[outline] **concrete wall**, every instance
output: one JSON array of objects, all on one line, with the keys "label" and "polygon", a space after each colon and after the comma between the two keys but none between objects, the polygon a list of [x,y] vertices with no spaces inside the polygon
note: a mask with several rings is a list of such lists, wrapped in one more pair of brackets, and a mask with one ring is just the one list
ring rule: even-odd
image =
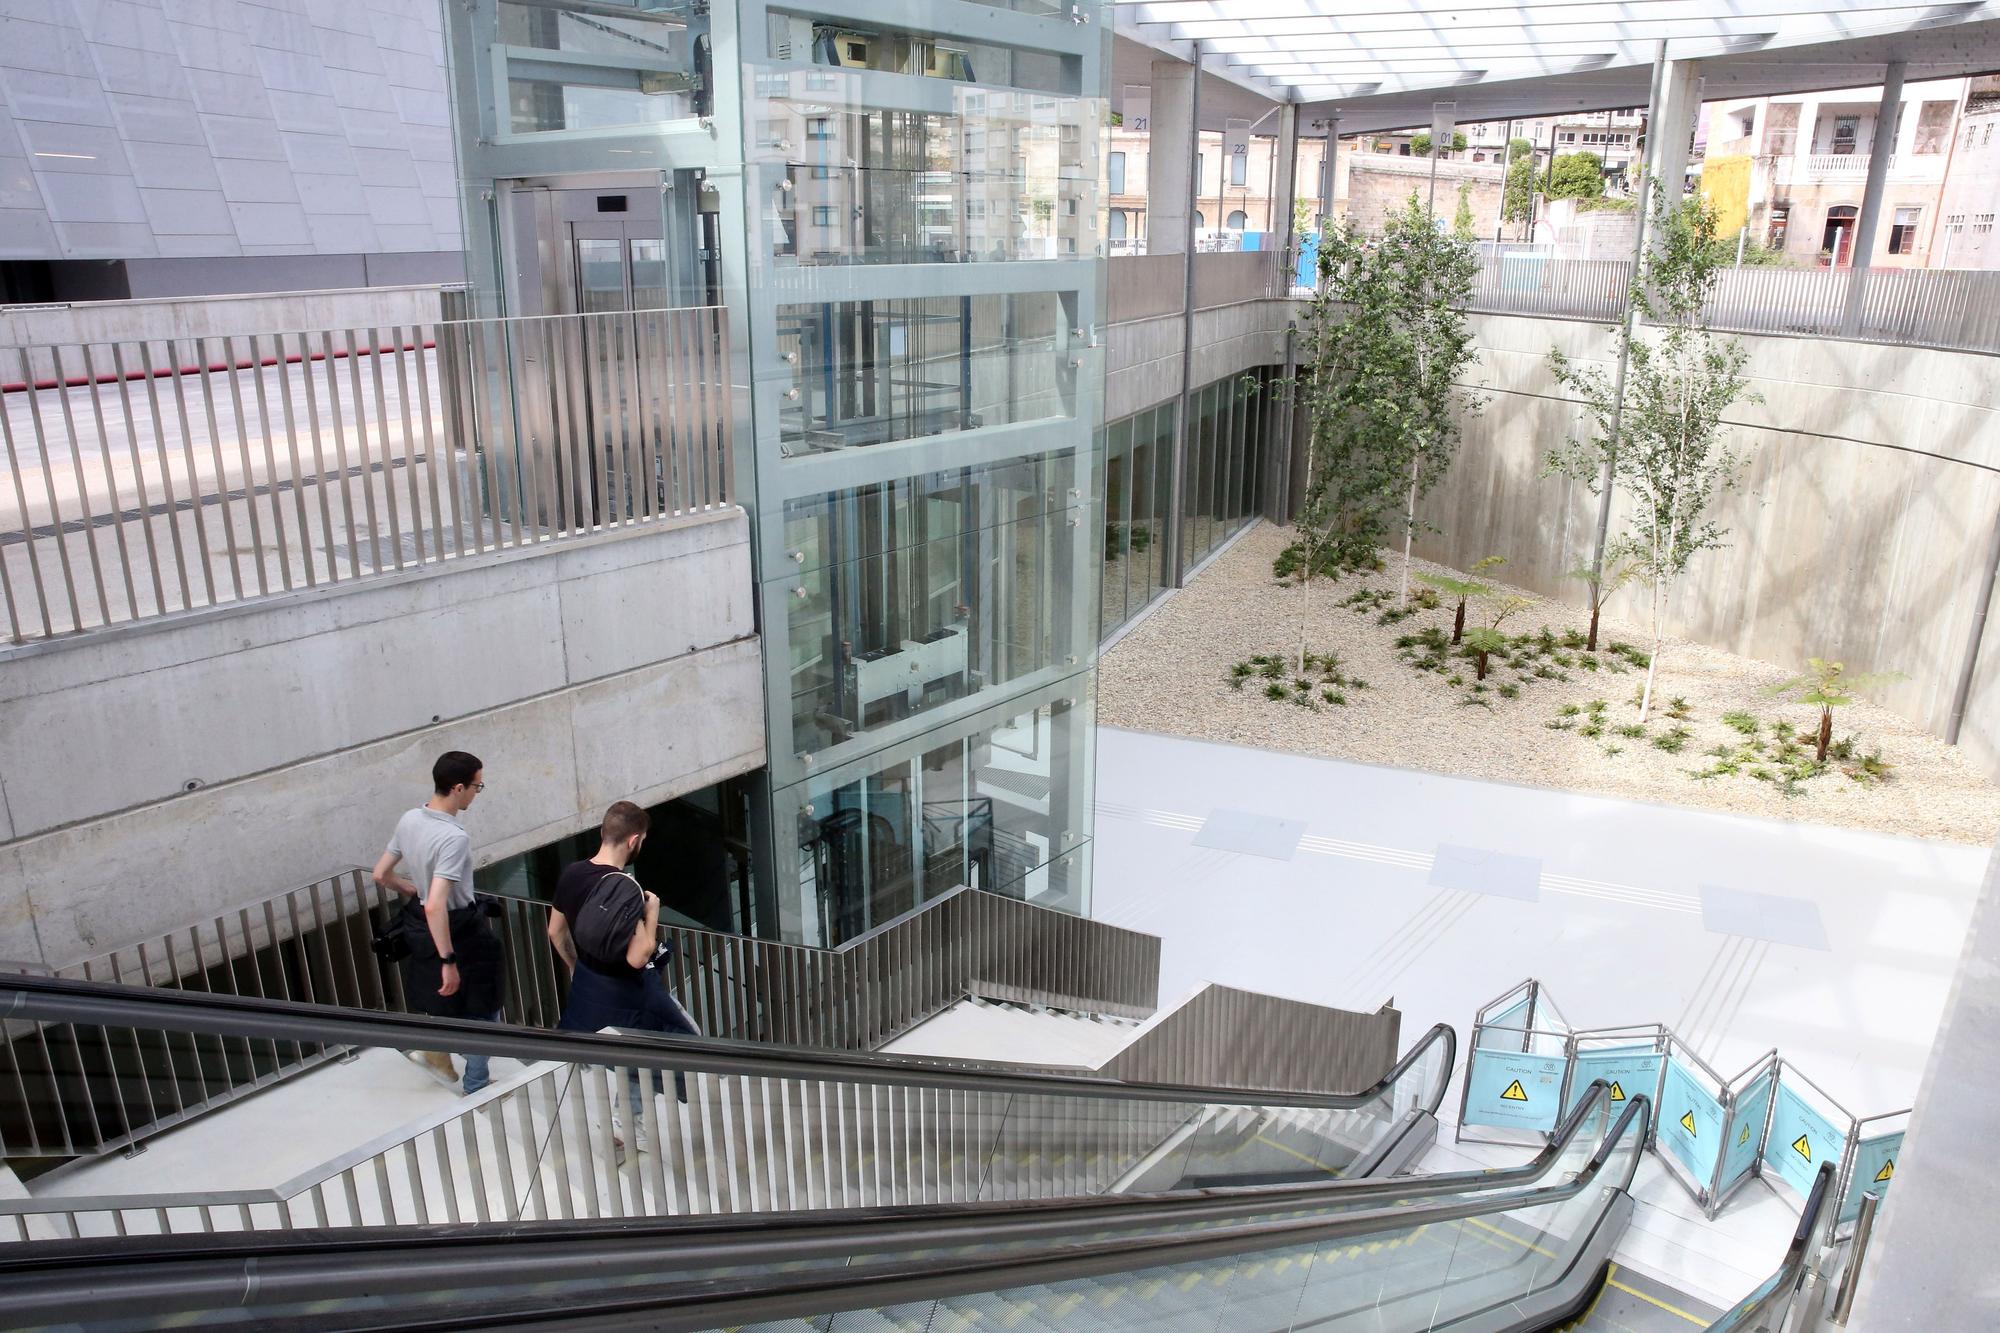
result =
[{"label": "concrete wall", "polygon": [[[1114,325],[1109,336],[1106,421],[1112,421],[1174,398],[1180,388],[1182,321],[1178,315],[1135,320]],[[1190,385],[1197,388],[1222,377],[1260,366],[1283,364],[1285,332],[1294,311],[1291,301],[1256,300],[1196,312],[1193,331],[1194,352]]]},{"label": "concrete wall", "polygon": [[[1909,679],[1881,690],[1880,701],[1933,732],[1944,732],[2000,507],[2000,364],[1991,356],[1815,339],[1745,336],[1760,404],[1740,403],[1731,413],[1736,443],[1750,455],[1742,491],[1724,498],[1716,517],[1730,532],[1726,548],[1696,556],[1669,622],[1669,632],[1789,666],[1813,655],[1845,661],[1853,670],[1897,670]],[[1470,378],[1492,396],[1483,414],[1468,423],[1458,462],[1422,510],[1442,532],[1419,536],[1418,555],[1462,567],[1488,553],[1506,556],[1505,578],[1548,595],[1578,602],[1580,590],[1562,572],[1589,561],[1597,502],[1582,486],[1539,475],[1546,449],[1577,425],[1579,415],[1548,374],[1549,348],[1608,365],[1613,339],[1602,327],[1571,321],[1480,314],[1472,322],[1482,358]],[[1990,620],[1960,742],[1975,761],[2000,774],[2000,625]],[[1630,588],[1611,606],[1615,614],[1640,619],[1642,599]],[[1613,532],[1621,528],[1624,509],[1614,505]]]},{"label": "concrete wall", "polygon": [[[1404,209],[1413,192],[1421,202],[1429,197],[1430,159],[1360,152],[1353,155],[1347,173],[1346,215],[1367,235],[1381,234],[1389,218]],[[1466,186],[1474,220],[1474,234],[1490,239],[1501,219],[1505,165],[1471,163],[1462,156],[1437,162],[1436,213],[1449,224],[1455,216],[1460,186]]]},{"label": "concrete wall", "polygon": [[443,749],[467,748],[485,760],[488,787],[466,819],[481,863],[528,849],[593,823],[612,799],[653,803],[763,764],[761,664],[754,630],[747,519],[734,509],[688,522],[631,530],[526,556],[489,558],[8,651],[0,664],[0,957],[61,964],[376,858],[398,812],[427,797],[429,763]]}]

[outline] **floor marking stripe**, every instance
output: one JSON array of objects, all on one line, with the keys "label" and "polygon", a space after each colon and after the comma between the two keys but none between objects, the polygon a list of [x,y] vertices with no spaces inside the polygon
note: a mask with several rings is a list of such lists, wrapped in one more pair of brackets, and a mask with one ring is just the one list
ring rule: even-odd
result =
[{"label": "floor marking stripe", "polygon": [[1613,1279],[1607,1279],[1606,1285],[1643,1301],[1700,1327],[1707,1328],[1710,1321],[1689,1312]]}]

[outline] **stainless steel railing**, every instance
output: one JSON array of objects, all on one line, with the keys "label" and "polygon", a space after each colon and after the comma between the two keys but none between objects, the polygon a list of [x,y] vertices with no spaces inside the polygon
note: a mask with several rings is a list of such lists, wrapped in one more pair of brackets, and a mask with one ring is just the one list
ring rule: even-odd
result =
[{"label": "stainless steel railing", "polygon": [[538,318],[450,320],[424,324],[162,340],[0,348],[0,435],[7,477],[0,484],[0,587],[10,640],[19,643],[554,542],[735,503],[724,311],[707,307]]},{"label": "stainless steel railing", "polygon": [[[973,889],[961,887],[833,951],[679,926],[662,927],[673,952],[667,982],[701,1030],[709,1036],[850,1051],[871,1051],[970,994],[1136,1017],[1151,1013],[1157,991],[1158,939]],[[219,1105],[346,1053],[340,1049],[301,1043],[179,1041],[37,1024],[8,1023],[0,1047],[0,1085],[17,1095],[0,1098],[0,1156],[77,1157],[124,1149]],[[382,962],[369,947],[375,931],[402,902],[356,868],[197,923],[54,969],[0,963],[7,971],[204,993],[407,1013],[399,967]],[[507,1019],[526,1026],[553,1027],[560,1018],[569,980],[546,940],[548,905],[502,898],[497,922],[508,965]]]}]

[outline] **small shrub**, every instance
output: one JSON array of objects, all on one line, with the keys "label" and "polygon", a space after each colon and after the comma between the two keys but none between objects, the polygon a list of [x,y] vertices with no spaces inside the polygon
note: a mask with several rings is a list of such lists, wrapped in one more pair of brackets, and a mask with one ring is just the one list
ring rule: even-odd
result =
[{"label": "small shrub", "polygon": [[1771,782],[1775,780],[1775,775],[1771,769],[1761,765],[1749,769],[1750,776],[1758,781]]},{"label": "small shrub", "polygon": [[1829,759],[1844,761],[1853,759],[1858,746],[1856,738],[1850,735],[1830,744],[1828,750]]},{"label": "small shrub", "polygon": [[1614,730],[1616,734],[1629,739],[1643,739],[1647,734],[1647,729],[1643,724],[1633,723],[1616,726]]},{"label": "small shrub", "polygon": [[1357,690],[1365,690],[1371,687],[1365,679],[1357,677],[1350,677],[1347,681],[1347,687]]},{"label": "small shrub", "polygon": [[1747,737],[1755,737],[1759,732],[1761,725],[1756,716],[1741,710],[1735,710],[1722,715],[1721,720],[1724,725]]},{"label": "small shrub", "polygon": [[1893,766],[1884,759],[1878,746],[1844,770],[1850,779],[1863,783],[1882,783],[1888,781]]},{"label": "small shrub", "polygon": [[1693,736],[1693,732],[1683,726],[1677,725],[1666,732],[1652,738],[1651,744],[1655,748],[1668,753],[1679,754]]},{"label": "small shrub", "polygon": [[1565,731],[1574,729],[1576,725],[1573,719],[1558,717],[1544,724],[1547,729]]},{"label": "small shrub", "polygon": [[1285,663],[1279,658],[1263,658],[1260,663],[1261,676],[1274,681],[1282,679],[1285,673]]},{"label": "small shrub", "polygon": [[1772,734],[1780,743],[1791,742],[1796,738],[1797,732],[1795,727],[1788,721],[1780,720],[1772,725]]},{"label": "small shrub", "polygon": [[1511,700],[1517,698],[1520,693],[1520,688],[1517,684],[1506,683],[1499,686],[1497,692],[1500,697]]},{"label": "small shrub", "polygon": [[1619,754],[1623,753],[1623,748],[1614,744],[1607,744],[1602,747],[1603,754],[1609,757],[1614,757]]},{"label": "small shrub", "polygon": [[1455,688],[1463,685],[1464,682],[1462,676],[1454,672],[1447,677],[1447,684]]},{"label": "small shrub", "polygon": [[1581,632],[1571,627],[1562,633],[1560,641],[1562,647],[1573,650],[1581,650],[1585,648],[1586,642],[1586,636]]},{"label": "small shrub", "polygon": [[1565,717],[1574,717],[1583,711],[1579,705],[1573,704],[1564,704],[1558,710],[1558,716]]},{"label": "small shrub", "polygon": [[1277,700],[1282,700],[1288,697],[1288,693],[1282,684],[1274,682],[1267,685],[1265,689],[1265,695],[1268,699]]},{"label": "small shrub", "polygon": [[1578,665],[1585,670],[1594,672],[1599,670],[1601,665],[1598,659],[1592,655],[1585,654],[1578,657]]},{"label": "small shrub", "polygon": [[1324,690],[1321,697],[1327,702],[1336,706],[1346,706],[1348,702],[1346,695],[1338,690]]},{"label": "small shrub", "polygon": [[1692,710],[1688,700],[1681,696],[1674,696],[1668,703],[1666,710],[1668,717],[1677,721],[1686,721],[1692,719]]},{"label": "small shrub", "polygon": [[1578,726],[1578,733],[1585,737],[1594,739],[1602,735],[1605,728],[1600,722],[1593,720]]},{"label": "small shrub", "polygon": [[1459,701],[1461,706],[1477,706],[1491,709],[1491,703],[1490,699],[1482,695],[1467,693]]}]

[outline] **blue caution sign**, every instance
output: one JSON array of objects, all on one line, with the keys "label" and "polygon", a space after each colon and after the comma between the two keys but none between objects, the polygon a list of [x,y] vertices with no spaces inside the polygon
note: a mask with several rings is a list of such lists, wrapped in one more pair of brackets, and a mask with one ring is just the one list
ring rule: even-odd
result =
[{"label": "blue caution sign", "polygon": [[1546,1132],[1553,1129],[1558,1119],[1566,1057],[1540,1056],[1475,1049],[1468,1063],[1464,1122]]},{"label": "blue caution sign", "polygon": [[1667,1061],[1659,1105],[1657,1144],[1682,1165],[1698,1189],[1707,1189],[1714,1177],[1714,1171],[1722,1152],[1722,1108],[1718,1099],[1689,1070],[1676,1061]]},{"label": "blue caution sign", "polygon": [[1871,1192],[1884,1197],[1893,1180],[1904,1137],[1902,1131],[1862,1140],[1857,1145],[1853,1176],[1839,1216],[1842,1222],[1853,1220],[1859,1213],[1863,1194]]},{"label": "blue caution sign", "polygon": [[1648,1046],[1625,1046],[1578,1052],[1574,1059],[1575,1071],[1572,1077],[1568,1102],[1572,1105],[1581,1098],[1593,1081],[1602,1080],[1610,1085],[1609,1098],[1614,1115],[1631,1097],[1640,1096],[1655,1100],[1664,1054]]},{"label": "blue caution sign", "polygon": [[1769,1110],[1775,1081],[1775,1071],[1767,1070],[1738,1093],[1728,1131],[1729,1141],[1724,1147],[1721,1186],[1725,1190],[1754,1167],[1762,1146],[1762,1133]]},{"label": "blue caution sign", "polygon": [[1809,1193],[1818,1168],[1823,1162],[1832,1161],[1837,1166],[1845,1144],[1845,1133],[1837,1130],[1830,1119],[1781,1082],[1777,1088],[1775,1108],[1763,1159],[1774,1168],[1782,1179],[1803,1197]]}]

